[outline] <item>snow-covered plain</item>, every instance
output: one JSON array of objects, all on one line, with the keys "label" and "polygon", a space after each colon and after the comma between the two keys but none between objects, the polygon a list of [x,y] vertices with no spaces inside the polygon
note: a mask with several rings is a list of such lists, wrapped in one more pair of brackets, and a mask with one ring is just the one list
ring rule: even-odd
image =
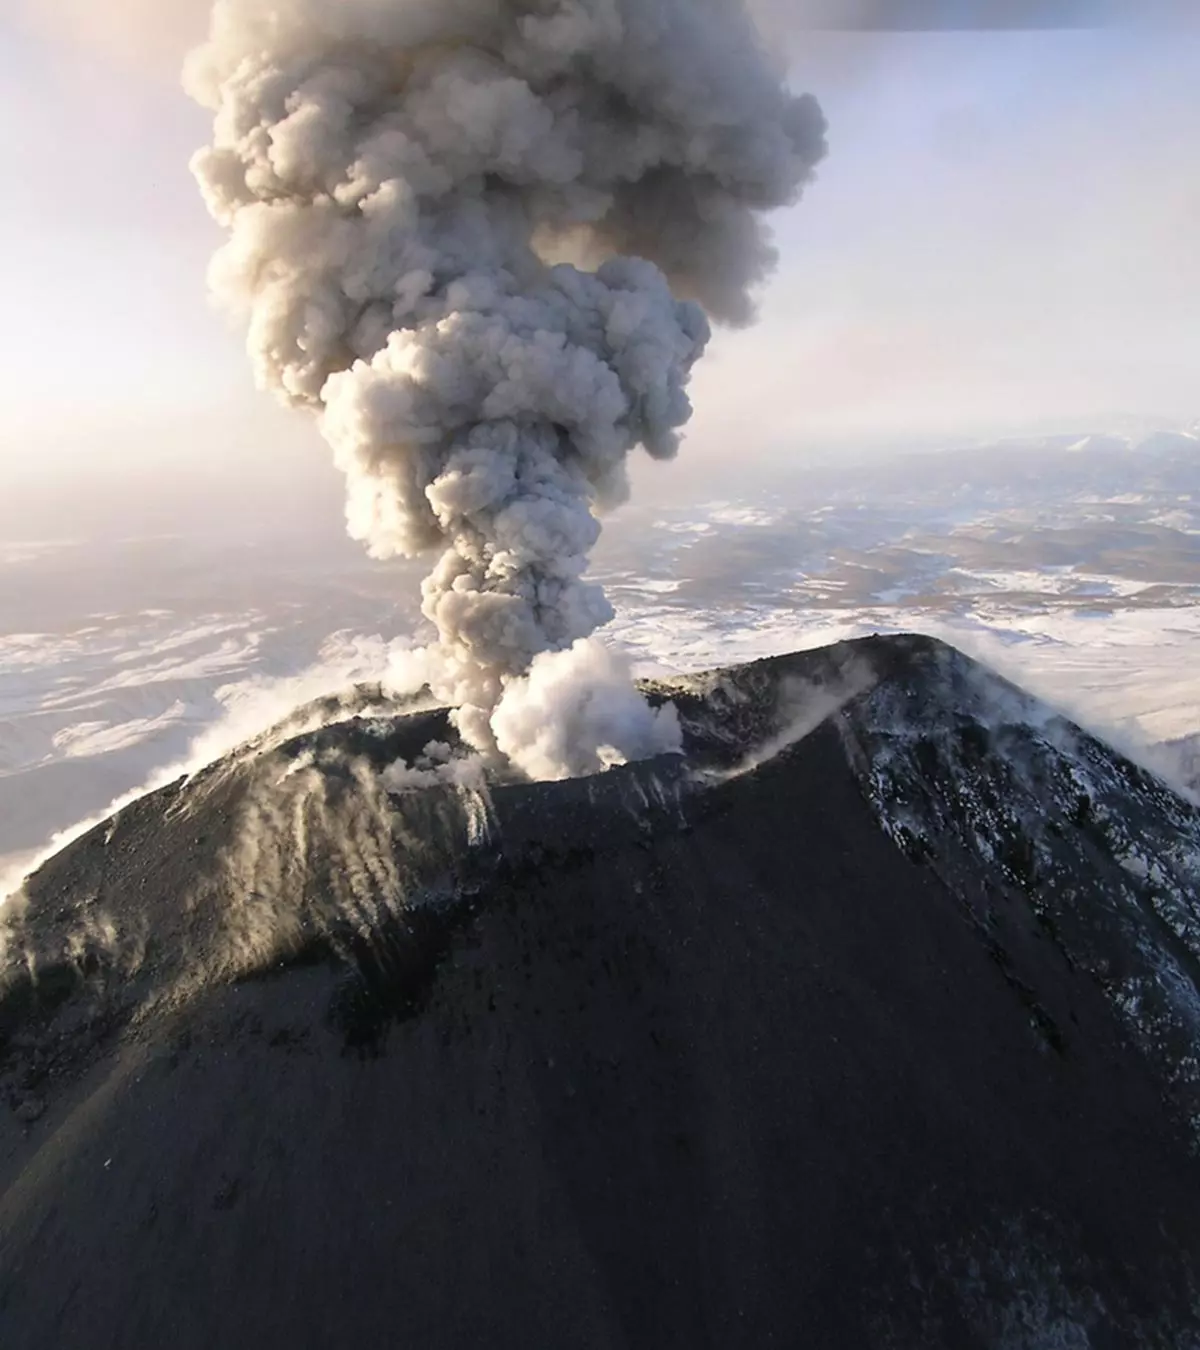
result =
[{"label": "snow-covered plain", "polygon": [[[643,673],[702,669],[869,633],[911,629],[942,636],[1184,784],[1200,764],[1200,442],[1186,435],[1158,435],[1137,445],[1118,438],[1074,435],[890,461],[869,469],[817,467],[746,484],[717,498],[634,503],[609,520],[594,566],[619,611],[608,637],[632,651]],[[0,542],[0,889],[49,839],[149,781],[230,746],[309,697],[383,674],[397,650],[419,640],[418,567],[372,564],[351,547],[319,548],[300,535],[265,544],[186,538]]]}]

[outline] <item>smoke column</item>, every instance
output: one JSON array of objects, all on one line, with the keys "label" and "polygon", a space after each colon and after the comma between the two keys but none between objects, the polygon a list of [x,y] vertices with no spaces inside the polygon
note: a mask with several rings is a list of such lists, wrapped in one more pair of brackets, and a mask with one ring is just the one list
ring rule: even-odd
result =
[{"label": "smoke column", "polygon": [[214,293],[246,321],[258,383],[316,414],[348,486],[348,528],[376,557],[440,555],[423,588],[423,611],[439,634],[431,665],[434,691],[454,706],[463,737],[542,778],[584,773],[679,745],[673,709],[650,711],[635,690],[627,668],[590,635],[613,617],[602,591],[583,580],[602,510],[626,496],[626,457],[639,446],[656,458],[673,458],[691,411],[686,385],[710,335],[709,318],[740,324],[753,317],[749,293],[775,262],[760,214],[796,200],[825,151],[825,120],[812,97],[790,95],[739,0],[217,0],[207,44],[188,59],[186,87],[215,114],[213,143],[193,161],[209,210],[231,236],[211,267]]}]

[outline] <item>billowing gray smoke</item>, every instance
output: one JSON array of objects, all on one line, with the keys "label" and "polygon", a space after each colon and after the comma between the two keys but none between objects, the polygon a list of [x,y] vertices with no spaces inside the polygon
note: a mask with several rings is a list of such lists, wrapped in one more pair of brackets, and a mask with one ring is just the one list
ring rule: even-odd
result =
[{"label": "billowing gray smoke", "polygon": [[249,320],[249,347],[260,384],[315,412],[349,485],[348,527],[377,557],[441,553],[423,589],[425,613],[438,630],[432,683],[456,708],[466,738],[544,777],[583,773],[678,744],[673,711],[652,713],[635,693],[628,672],[590,636],[613,616],[601,590],[583,580],[601,509],[623,499],[630,451],[672,458],[691,413],[686,384],[710,336],[708,317],[738,323],[751,317],[749,293],[775,260],[759,214],[795,200],[825,151],[823,115],[811,97],[790,95],[738,0],[216,0],[209,43],[188,61],[188,89],[216,113],[214,141],[194,162],[210,211],[232,236],[212,267],[217,295]]}]

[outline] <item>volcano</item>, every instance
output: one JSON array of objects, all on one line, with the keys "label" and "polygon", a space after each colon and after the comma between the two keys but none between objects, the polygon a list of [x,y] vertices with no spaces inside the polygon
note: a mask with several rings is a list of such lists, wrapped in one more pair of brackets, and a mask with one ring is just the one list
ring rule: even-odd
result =
[{"label": "volcano", "polygon": [[444,709],[363,689],[314,707],[223,761],[132,804],[44,865],[10,906],[0,1004],[0,1343],[8,1350],[42,1347],[687,1347],[1175,1347],[1200,1343],[1200,812],[1167,785],[983,667],[932,639],[871,639],[644,687],[679,710],[685,753],[554,784],[471,775]]}]

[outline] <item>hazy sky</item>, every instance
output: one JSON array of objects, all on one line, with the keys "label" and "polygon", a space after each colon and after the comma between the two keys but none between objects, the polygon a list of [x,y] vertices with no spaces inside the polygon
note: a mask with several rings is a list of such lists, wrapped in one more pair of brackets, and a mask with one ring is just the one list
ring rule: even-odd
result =
[{"label": "hazy sky", "polygon": [[[761,461],[847,440],[923,434],[937,440],[1051,420],[1096,425],[1123,410],[1186,419],[1200,415],[1200,90],[1198,30],[1149,28],[1065,32],[794,35],[794,81],[821,97],[831,124],[831,156],[802,207],[777,221],[783,263],[754,330],[722,337],[696,386],[697,420],[685,453],[696,464],[728,454]],[[66,484],[87,495],[100,482],[125,495],[160,477],[219,488],[234,461],[249,471],[247,492],[265,509],[286,509],[290,492],[336,492],[310,430],[253,392],[239,339],[206,305],[203,268],[217,240],[186,169],[189,153],[205,139],[206,124],[158,63],[122,59],[128,35],[109,32],[106,54],[22,26],[0,17],[0,181],[8,186],[0,227],[8,321],[0,332],[4,397],[0,407],[0,532]],[[95,17],[100,6],[58,0],[57,9]]]}]

